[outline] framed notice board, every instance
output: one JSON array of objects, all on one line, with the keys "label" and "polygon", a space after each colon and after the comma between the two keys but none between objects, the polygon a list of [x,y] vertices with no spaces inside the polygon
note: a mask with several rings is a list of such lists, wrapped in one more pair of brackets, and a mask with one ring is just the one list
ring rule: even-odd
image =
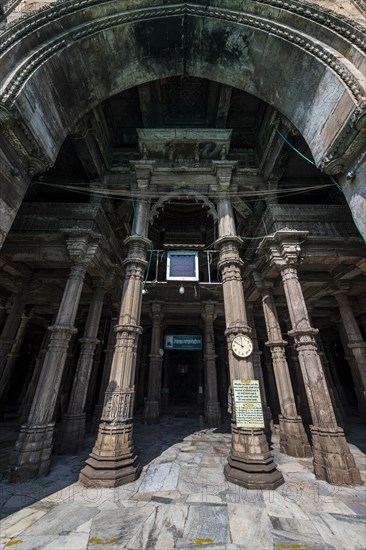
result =
[{"label": "framed notice board", "polygon": [[235,416],[237,427],[250,428],[264,428],[264,422],[260,392],[258,380],[233,380],[233,392]]}]

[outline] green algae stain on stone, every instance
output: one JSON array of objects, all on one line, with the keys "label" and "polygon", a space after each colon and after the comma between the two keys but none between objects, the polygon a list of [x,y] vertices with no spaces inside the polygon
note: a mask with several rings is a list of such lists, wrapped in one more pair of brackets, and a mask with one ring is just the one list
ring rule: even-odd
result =
[{"label": "green algae stain on stone", "polygon": [[23,540],[19,539],[18,540],[10,541],[5,544],[5,547],[9,547],[15,545],[23,543]]},{"label": "green algae stain on stone", "polygon": [[213,539],[208,539],[210,538],[204,539],[196,538],[198,539],[190,539],[189,538],[190,542],[194,542],[196,545],[200,545],[211,544],[215,542]]}]

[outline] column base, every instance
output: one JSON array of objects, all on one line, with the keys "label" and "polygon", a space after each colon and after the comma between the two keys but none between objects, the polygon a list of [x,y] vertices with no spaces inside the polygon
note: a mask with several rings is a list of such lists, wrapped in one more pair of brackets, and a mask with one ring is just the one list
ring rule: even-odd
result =
[{"label": "column base", "polygon": [[31,426],[25,425],[21,426],[19,436],[10,459],[9,481],[15,483],[38,478],[47,475],[49,471],[53,443],[54,423],[48,423],[50,424]]},{"label": "column base", "polygon": [[86,415],[84,414],[72,415],[65,414],[62,420],[57,445],[55,452],[58,454],[76,454],[82,451],[84,447],[85,433],[85,423]]},{"label": "column base", "polygon": [[224,469],[225,476],[228,481],[239,485],[249,489],[275,489],[285,482],[280,471],[278,471],[271,455],[264,431],[261,429],[245,429],[232,426],[232,444],[231,451],[227,464]]},{"label": "column base", "polygon": [[157,424],[160,422],[160,418],[159,403],[158,401],[146,401],[144,405],[144,423],[147,424]]},{"label": "column base", "polygon": [[311,446],[308,440],[308,438],[303,425],[302,418],[298,416],[294,418],[290,418],[279,415],[280,452],[281,452],[290,456],[299,457],[303,458],[312,456]]},{"label": "column base", "polygon": [[323,480],[333,485],[344,486],[353,486],[364,485],[360,473],[356,466],[354,458],[350,450],[343,431],[341,428],[322,428],[310,426],[311,430],[313,444],[314,466],[315,475],[317,479]]},{"label": "column base", "polygon": [[220,406],[219,402],[206,402],[205,405],[205,420],[208,425],[212,427],[220,425],[221,421],[221,413]]},{"label": "column base", "polygon": [[132,437],[133,429],[133,425],[124,423],[110,423],[102,422],[100,425],[96,443],[86,462],[85,466],[80,473],[79,480],[83,485],[93,487],[115,487],[132,482],[138,478],[142,469],[138,462],[138,458],[134,450]]}]

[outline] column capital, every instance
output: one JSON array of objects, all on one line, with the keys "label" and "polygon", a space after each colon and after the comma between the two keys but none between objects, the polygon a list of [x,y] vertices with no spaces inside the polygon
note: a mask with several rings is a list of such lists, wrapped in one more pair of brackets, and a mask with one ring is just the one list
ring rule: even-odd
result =
[{"label": "column capital", "polygon": [[309,232],[307,231],[279,230],[263,239],[259,245],[257,250],[263,252],[267,252],[267,256],[270,261],[280,269],[293,266],[297,268],[301,250],[301,245],[306,239]]},{"label": "column capital", "polygon": [[239,236],[233,235],[226,235],[217,239],[214,244],[215,247],[221,247],[222,245],[231,244],[238,248],[242,245],[243,241]]},{"label": "column capital", "polygon": [[151,310],[149,313],[150,318],[154,321],[158,321],[163,319],[164,316],[162,310],[162,303],[160,302],[152,302],[151,305]]},{"label": "column capital", "polygon": [[149,187],[154,167],[156,161],[152,161],[145,159],[141,160],[130,163],[134,166],[136,174],[136,178],[137,186],[139,190],[145,190]]},{"label": "column capital", "polygon": [[233,171],[237,164],[237,161],[219,160],[221,161],[211,161],[215,171],[217,183],[221,190],[227,190],[231,187],[232,175]]},{"label": "column capital", "polygon": [[92,236],[88,233],[81,234],[75,233],[77,234],[70,234],[67,238],[67,249],[71,261],[74,266],[81,266],[86,269],[92,264],[99,266],[101,262],[102,252],[98,241],[101,241],[101,236]]}]

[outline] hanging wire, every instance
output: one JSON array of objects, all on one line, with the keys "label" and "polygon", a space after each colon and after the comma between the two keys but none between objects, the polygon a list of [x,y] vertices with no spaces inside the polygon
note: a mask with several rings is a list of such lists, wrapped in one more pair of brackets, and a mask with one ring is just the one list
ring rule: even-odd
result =
[{"label": "hanging wire", "polygon": [[[308,162],[314,166],[316,167],[316,164],[310,159],[304,155],[289,142],[283,134],[276,128],[276,131],[287,144],[297,153]],[[366,238],[363,234],[354,217],[353,214],[352,210],[350,209],[354,224],[362,238],[365,244],[366,244]],[[342,188],[336,178],[331,175],[330,174],[330,179],[340,192],[344,195],[344,192]]]},{"label": "hanging wire", "polygon": [[316,165],[312,160],[307,157],[291,144],[283,134],[276,128],[275,130],[286,143],[297,153],[304,159],[311,164],[316,167]]},{"label": "hanging wire", "polygon": [[144,280],[142,284],[142,290],[144,290],[149,274],[152,260],[152,256],[154,251],[153,246],[154,246],[152,241],[152,246],[150,252],[149,260],[148,263],[148,267],[146,271],[146,274]]}]

